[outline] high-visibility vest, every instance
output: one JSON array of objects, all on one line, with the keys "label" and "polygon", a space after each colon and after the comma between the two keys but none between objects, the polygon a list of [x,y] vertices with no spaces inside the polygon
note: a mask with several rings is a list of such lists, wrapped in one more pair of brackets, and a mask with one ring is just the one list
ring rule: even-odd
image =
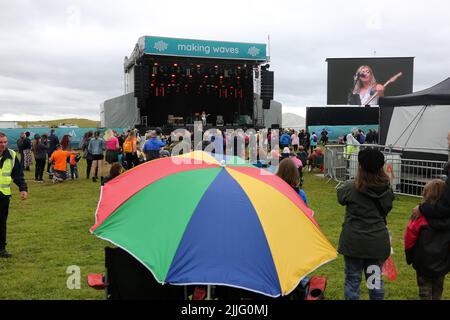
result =
[{"label": "high-visibility vest", "polygon": [[0,170],[0,192],[7,196],[12,194],[11,193],[11,189],[10,187],[12,179],[11,175],[16,159],[16,152],[10,149],[8,149],[8,150],[11,155],[12,159],[6,159],[4,162],[3,166]]},{"label": "high-visibility vest", "polygon": [[351,154],[357,154],[359,151],[359,145],[347,145],[346,148],[346,154],[347,160],[349,160],[351,156]]}]

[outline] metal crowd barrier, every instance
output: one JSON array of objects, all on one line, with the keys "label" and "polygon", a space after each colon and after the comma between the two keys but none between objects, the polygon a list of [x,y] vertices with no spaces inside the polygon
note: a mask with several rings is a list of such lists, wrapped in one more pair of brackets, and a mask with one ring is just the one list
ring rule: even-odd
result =
[{"label": "metal crowd barrier", "polygon": [[[390,178],[392,187],[396,194],[415,196],[421,196],[424,185],[430,180],[442,177],[442,171],[446,161],[425,160],[417,159],[410,159],[402,157],[402,151],[409,151],[405,148],[397,148],[394,150],[390,147],[379,145],[374,145],[364,144],[359,146],[359,150],[368,147],[378,148],[385,156],[385,170]],[[324,155],[324,174],[328,181],[334,180],[338,183],[337,187],[345,181],[355,179],[358,168],[358,152],[347,154],[345,145],[326,145]],[[449,152],[445,148],[438,150]],[[422,149],[419,151],[427,151],[427,149]]]}]

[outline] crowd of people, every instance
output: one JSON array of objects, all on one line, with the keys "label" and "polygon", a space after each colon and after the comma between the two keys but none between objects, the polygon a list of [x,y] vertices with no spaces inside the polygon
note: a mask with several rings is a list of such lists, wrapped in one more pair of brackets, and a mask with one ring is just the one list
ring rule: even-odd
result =
[{"label": "crowd of people", "polygon": [[[99,132],[87,132],[80,144],[80,152],[72,150],[70,140],[60,142],[53,129],[48,136],[36,134],[32,141],[29,133],[22,134],[18,152],[7,148],[7,136],[0,132],[0,257],[7,258],[12,256],[6,249],[6,223],[11,193],[10,185],[12,181],[18,185],[23,200],[28,196],[23,170],[29,170],[32,163],[29,158],[33,153],[35,161],[35,182],[42,182],[46,163],[47,171],[55,182],[79,178],[77,163],[84,158],[86,162],[86,178],[104,184],[118,176],[125,169],[131,169],[143,162],[169,156],[176,150],[178,155],[198,148],[216,153],[226,153],[231,145],[235,156],[249,160],[252,147],[251,140],[256,139],[257,145],[270,146],[274,141],[279,143],[279,149],[272,149],[264,166],[258,152],[258,164],[271,170],[271,160],[276,159],[279,164],[274,173],[292,187],[307,206],[308,202],[304,189],[303,168],[314,166],[316,158],[324,158],[319,143],[325,140],[319,140],[315,132],[286,130],[278,137],[278,131],[257,131],[254,135],[241,132],[234,136],[229,136],[222,133],[206,133],[197,147],[192,141],[193,131],[173,132],[167,136],[158,128],[142,135],[136,130],[129,130],[121,134],[108,129],[103,135]],[[384,156],[378,149],[366,148],[358,151],[358,171],[355,179],[346,182],[337,189],[337,202],[346,207],[344,221],[339,240],[338,252],[344,256],[345,270],[344,297],[350,300],[359,299],[362,274],[369,280],[374,272],[379,274],[378,280],[372,286],[368,286],[370,299],[379,300],[384,298],[384,285],[381,275],[383,265],[392,252],[387,217],[393,206],[394,197],[389,178],[384,170]],[[449,252],[450,238],[450,164],[443,168],[448,181],[432,180],[424,187],[422,204],[414,209],[405,234],[405,250],[407,261],[416,271],[420,299],[441,299],[445,276],[450,270],[450,256]],[[367,138],[361,130],[355,130],[345,137],[350,146],[367,142]],[[108,176],[103,175],[104,159],[107,163]],[[243,146],[241,151],[238,146],[239,138]],[[448,136],[450,149],[450,130]]]}]

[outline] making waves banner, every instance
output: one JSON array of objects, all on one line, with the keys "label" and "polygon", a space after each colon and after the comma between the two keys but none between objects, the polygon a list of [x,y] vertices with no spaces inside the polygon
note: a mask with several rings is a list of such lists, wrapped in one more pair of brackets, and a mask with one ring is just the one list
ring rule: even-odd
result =
[{"label": "making waves banner", "polygon": [[265,61],[267,60],[266,51],[266,44],[256,43],[244,43],[202,40],[185,39],[145,36],[144,51],[145,54],[163,55],[175,56],[198,57],[210,58],[231,59]]}]

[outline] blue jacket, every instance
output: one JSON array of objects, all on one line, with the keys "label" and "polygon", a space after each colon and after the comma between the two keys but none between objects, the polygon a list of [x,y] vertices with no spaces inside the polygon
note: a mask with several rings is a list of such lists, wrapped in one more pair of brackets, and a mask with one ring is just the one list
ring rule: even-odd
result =
[{"label": "blue jacket", "polygon": [[299,189],[299,192],[298,192],[300,196],[304,202],[307,207],[308,205],[307,197],[305,191],[303,189]]},{"label": "blue jacket", "polygon": [[291,139],[289,135],[285,133],[280,137],[280,144],[285,145],[289,145],[291,143]]},{"label": "blue jacket", "polygon": [[88,149],[89,153],[90,153],[93,155],[101,155],[105,149],[105,143],[103,139],[101,138],[97,138],[99,139],[92,138],[89,142]]},{"label": "blue jacket", "polygon": [[154,137],[147,141],[144,146],[144,152],[159,150],[160,150],[161,147],[166,146],[166,142],[164,141],[158,140],[157,137]]}]

